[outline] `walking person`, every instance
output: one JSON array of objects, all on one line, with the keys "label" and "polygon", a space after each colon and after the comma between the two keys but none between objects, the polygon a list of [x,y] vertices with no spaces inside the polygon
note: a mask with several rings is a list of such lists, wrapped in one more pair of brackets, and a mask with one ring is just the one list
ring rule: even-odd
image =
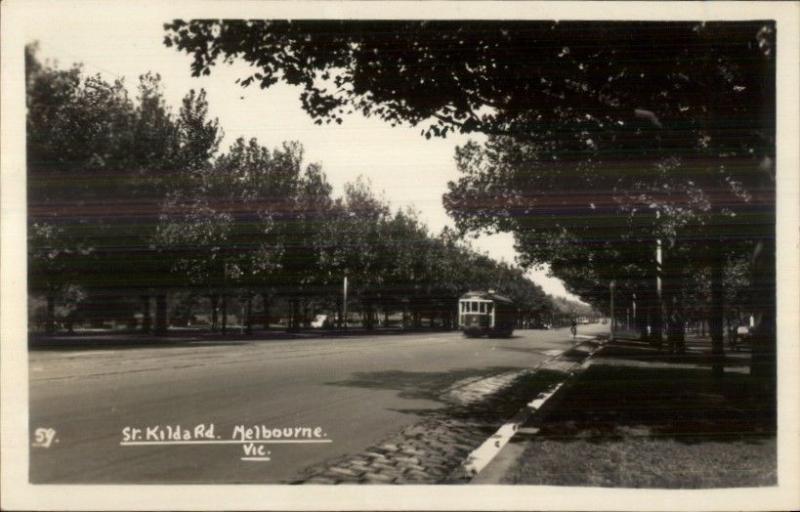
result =
[{"label": "walking person", "polygon": [[577,333],[577,323],[575,319],[574,318],[571,320],[571,324],[570,331],[572,335],[573,341],[576,337]]}]

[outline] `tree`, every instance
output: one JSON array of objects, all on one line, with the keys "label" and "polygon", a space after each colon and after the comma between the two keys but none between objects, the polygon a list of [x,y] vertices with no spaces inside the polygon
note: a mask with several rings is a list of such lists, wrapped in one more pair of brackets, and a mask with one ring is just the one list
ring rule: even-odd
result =
[{"label": "tree", "polygon": [[382,297],[384,283],[395,256],[389,251],[385,228],[390,216],[390,210],[385,201],[375,196],[368,181],[360,179],[355,182],[346,184],[343,197],[338,209],[338,215],[334,218],[331,226],[337,233],[334,244],[327,249],[326,260],[334,263],[339,268],[333,272],[340,278],[347,276],[351,284],[352,296],[360,302],[363,308],[364,326],[370,329],[374,327],[375,313],[375,304],[386,297]]},{"label": "tree", "polygon": [[[171,270],[170,255],[157,245],[158,220],[165,198],[192,168],[209,159],[215,150],[217,123],[206,119],[208,108],[203,94],[189,93],[179,116],[175,118],[165,104],[159,75],[147,74],[140,76],[137,98],[131,100],[122,80],[108,82],[98,75],[84,76],[79,65],[65,71],[38,62],[33,45],[26,48],[28,164],[28,197],[30,230],[31,292],[44,292],[50,302],[57,300],[55,293],[69,285],[79,285],[90,295],[106,297],[109,304],[124,296],[138,294],[142,295],[143,327],[149,328],[150,294],[156,289],[156,325],[166,329],[166,289],[183,284]],[[53,327],[53,318],[45,322]],[[55,311],[51,303],[46,310]]]},{"label": "tree", "polygon": [[[280,80],[303,87],[302,106],[317,123],[341,122],[353,110],[391,122],[420,125],[426,137],[475,132],[507,138],[534,154],[538,165],[527,171],[551,186],[538,190],[518,181],[504,181],[504,176],[493,176],[499,187],[490,196],[510,206],[486,223],[505,224],[509,214],[523,215],[526,224],[517,232],[520,248],[536,261],[548,246],[566,250],[586,240],[614,240],[589,249],[582,265],[591,257],[606,260],[583,271],[574,263],[556,262],[555,272],[572,276],[583,286],[599,289],[616,265],[637,267],[650,284],[658,272],[654,259],[643,254],[630,262],[638,246],[653,254],[659,239],[678,249],[664,258],[674,269],[686,243],[711,271],[713,306],[711,315],[714,352],[722,351],[722,271],[730,241],[745,237],[755,241],[753,281],[765,320],[758,330],[763,345],[774,342],[774,133],[774,25],[768,22],[663,23],[659,22],[393,21],[260,21],[178,20],[166,25],[166,44],[193,55],[192,74],[208,74],[217,60],[243,59],[253,65],[253,73],[240,79],[244,87],[257,82],[263,89]],[[533,236],[530,228],[552,219],[556,211],[569,212],[566,231],[557,237]],[[658,321],[662,311],[657,290],[646,290],[652,316]],[[578,184],[566,195],[551,194],[564,189],[565,180]],[[676,298],[678,279],[663,290]]]},{"label": "tree", "polygon": [[[283,283],[284,293],[293,296],[295,313],[294,317],[299,316],[301,303],[303,322],[307,327],[313,313],[313,298],[330,300],[331,289],[337,289],[336,279],[323,264],[322,247],[326,243],[322,238],[329,235],[326,225],[333,220],[329,218],[334,208],[331,196],[332,189],[320,165],[310,163],[297,177],[297,187],[290,206],[279,226],[286,245],[282,269],[285,276],[288,280]],[[298,169],[302,159],[302,150],[298,161]],[[296,317],[292,324],[300,326]],[[342,234],[335,233],[334,240]]]},{"label": "tree", "polygon": [[411,210],[392,212],[386,201],[372,191],[367,179],[346,185],[344,196],[336,199],[320,165],[303,163],[303,146],[293,141],[272,150],[254,140],[239,139],[220,154],[221,127],[210,115],[205,91],[189,91],[175,114],[166,104],[159,75],[141,75],[135,97],[130,97],[124,84],[86,75],[77,67],[64,72],[39,63],[30,47],[28,57],[30,228],[30,281],[32,293],[47,297],[45,328],[52,333],[59,313],[69,329],[79,320],[102,324],[109,320],[135,323],[134,314],[142,313],[142,329],[163,332],[168,328],[167,307],[178,299],[181,318],[188,319],[200,296],[211,298],[213,328],[219,326],[217,311],[221,305],[223,330],[226,325],[228,298],[244,298],[246,327],[251,329],[253,296],[260,293],[266,306],[275,295],[285,297],[293,306],[292,327],[316,308],[335,304],[343,276],[349,276],[367,327],[374,327],[378,307],[386,314],[409,307],[418,327],[425,316],[431,323],[450,328],[458,297],[470,288],[504,288],[522,304],[532,305],[538,289],[516,270],[475,253],[450,230],[433,236]]},{"label": "tree", "polygon": [[[764,134],[749,133],[753,122],[761,123],[766,110],[758,93],[771,88],[762,71],[772,55],[773,26],[761,23],[681,23],[635,22],[624,23],[493,21],[339,21],[178,20],[166,25],[165,44],[193,55],[192,74],[207,75],[217,60],[244,59],[256,68],[240,82],[246,86],[257,82],[263,89],[282,79],[303,88],[303,107],[319,122],[339,121],[352,108],[391,122],[426,123],[426,133],[443,136],[452,130],[508,135],[528,140],[549,141],[561,147],[561,158],[579,157],[603,140],[614,140],[616,149],[643,127],[630,128],[631,121],[642,117],[655,127],[681,127],[661,138],[665,145],[681,144],[693,148],[699,132],[713,129],[741,136],[734,140],[714,140],[714,144],[751,145]],[[731,107],[734,118],[752,120],[743,125],[726,126],[724,120],[700,109],[710,101],[705,91],[696,89],[696,84],[712,88],[724,97],[712,101]]]},{"label": "tree", "polygon": [[409,208],[397,211],[390,217],[383,220],[382,250],[383,260],[381,264],[382,280],[382,292],[387,306],[392,306],[403,313],[403,321],[406,326],[410,318],[415,327],[419,325],[421,308],[419,298],[423,295],[425,286],[435,277],[430,272],[431,260],[429,256],[430,235],[427,229],[419,219],[416,211]]},{"label": "tree", "polygon": [[139,283],[145,314],[144,331],[149,328],[150,297],[154,294],[156,305],[155,332],[162,334],[166,332],[169,322],[167,316],[167,291],[188,285],[185,274],[173,272],[175,264],[187,250],[187,236],[211,219],[204,218],[202,213],[188,220],[187,232],[178,234],[177,240],[182,240],[185,244],[177,249],[163,230],[165,219],[172,215],[181,215],[177,208],[186,189],[197,174],[208,168],[217,150],[222,135],[217,119],[209,119],[206,92],[190,90],[184,97],[177,117],[164,101],[160,76],[147,73],[140,78],[136,131],[128,146],[132,156],[130,167],[132,174],[129,193],[143,202],[143,220],[137,240],[126,242],[137,249],[131,262],[143,278]]},{"label": "tree", "polygon": [[53,332],[55,304],[59,294],[75,283],[97,289],[99,270],[95,263],[108,238],[111,218],[98,207],[103,197],[119,195],[125,151],[119,146],[131,131],[134,117],[134,109],[121,82],[107,83],[97,76],[83,77],[80,67],[75,66],[68,70],[60,70],[40,63],[36,56],[36,45],[28,45],[26,49],[28,198],[29,242],[28,246],[31,269],[30,289],[32,293],[44,292],[47,298],[47,331]]}]

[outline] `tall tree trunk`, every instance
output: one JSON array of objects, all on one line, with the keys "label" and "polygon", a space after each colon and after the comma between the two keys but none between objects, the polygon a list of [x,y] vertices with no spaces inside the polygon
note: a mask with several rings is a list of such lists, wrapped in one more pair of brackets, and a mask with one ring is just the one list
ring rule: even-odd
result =
[{"label": "tall tree trunk", "polygon": [[647,309],[648,297],[646,291],[642,290],[637,292],[637,302],[636,313],[634,316],[634,321],[636,328],[639,332],[639,341],[649,341],[648,330],[648,318]]},{"label": "tall tree trunk", "polygon": [[372,302],[368,301],[364,304],[363,312],[364,316],[363,323],[364,327],[368,330],[374,330],[374,323],[373,306]]},{"label": "tall tree trunk", "polygon": [[685,352],[685,323],[684,308],[681,300],[680,293],[683,288],[683,275],[678,262],[674,256],[675,252],[671,250],[665,252],[663,264],[663,298],[666,310],[667,340],[671,352],[680,353]]},{"label": "tall tree trunk", "polygon": [[150,297],[149,295],[142,295],[141,298],[142,303],[143,317],[141,329],[143,333],[150,333],[152,329],[151,304]]},{"label": "tall tree trunk", "polygon": [[246,300],[246,305],[245,320],[246,324],[245,331],[246,334],[252,334],[252,295],[248,294]]},{"label": "tall tree trunk", "polygon": [[218,319],[219,295],[213,293],[210,297],[211,309],[211,327],[212,331],[216,332],[219,326]]},{"label": "tall tree trunk", "polygon": [[753,280],[753,308],[756,313],[756,323],[752,330],[752,350],[750,374],[757,380],[757,384],[772,400],[776,391],[777,370],[776,297],[775,249],[774,238],[760,242],[754,252],[751,265]]},{"label": "tall tree trunk", "polygon": [[736,328],[734,325],[732,314],[725,314],[725,336],[728,343],[729,349],[735,344],[735,340]]},{"label": "tall tree trunk", "polygon": [[709,328],[711,339],[711,343],[713,363],[713,372],[715,376],[720,377],[724,374],[724,367],[723,363],[724,353],[724,273],[725,259],[721,242],[718,241],[712,244],[710,257],[711,269],[711,305],[709,319]]},{"label": "tall tree trunk", "polygon": [[651,301],[652,302],[650,280],[646,280],[641,282],[640,281],[641,289],[637,294],[639,300],[639,304],[637,311],[638,326],[640,333],[640,341],[650,342],[650,333]]},{"label": "tall tree trunk", "polygon": [[55,296],[52,294],[48,294],[46,298],[47,303],[46,306],[46,321],[45,330],[47,334],[53,334],[55,331]]},{"label": "tall tree trunk", "polygon": [[163,293],[156,294],[155,329],[156,334],[161,335],[166,334],[168,329],[167,306],[167,296]]},{"label": "tall tree trunk", "polygon": [[311,320],[310,315],[310,307],[308,299],[304,299],[303,304],[303,325],[306,329],[310,328],[310,324]]},{"label": "tall tree trunk", "polygon": [[[751,257],[750,265],[753,295],[753,302],[751,306],[756,317],[756,322],[752,330],[752,349],[750,373],[758,390],[765,395],[761,398],[772,407],[776,407],[777,377],[777,361],[776,290],[776,227],[774,218],[765,227]],[[759,188],[763,195],[769,197],[774,213],[775,201],[775,171],[773,158],[765,155],[759,167],[762,172]],[[769,120],[771,114],[766,107],[762,115]]]},{"label": "tall tree trunk", "polygon": [[667,338],[671,351],[677,353],[685,353],[685,324],[684,309],[677,295],[671,295],[667,304],[668,310]]},{"label": "tall tree trunk", "polygon": [[289,309],[290,309],[289,313],[288,324],[287,326],[289,330],[295,330],[297,326],[296,321],[296,314],[297,304],[296,300],[293,299],[289,301]]},{"label": "tall tree trunk", "polygon": [[262,293],[262,298],[263,320],[263,326],[265,330],[268,330],[270,326],[270,299],[268,293]]},{"label": "tall tree trunk", "polygon": [[74,332],[74,325],[77,319],[75,312],[76,311],[71,311],[67,316],[65,320],[66,322],[66,327],[69,334],[73,334]]},{"label": "tall tree trunk", "polygon": [[224,335],[227,331],[227,323],[228,319],[227,302],[227,295],[222,294],[220,299],[221,301],[221,331]]}]

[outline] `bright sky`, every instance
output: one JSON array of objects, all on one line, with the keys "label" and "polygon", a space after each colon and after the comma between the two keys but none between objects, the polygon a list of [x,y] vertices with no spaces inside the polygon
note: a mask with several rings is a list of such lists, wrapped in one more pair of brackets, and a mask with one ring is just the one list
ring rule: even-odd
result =
[{"label": "bright sky", "polygon": [[[162,75],[166,99],[176,112],[183,96],[192,88],[207,90],[212,117],[218,118],[225,132],[222,149],[239,137],[256,137],[262,145],[274,147],[287,140],[299,140],[305,148],[306,162],[319,162],[338,194],[342,192],[344,184],[363,176],[370,180],[375,191],[385,197],[395,209],[412,206],[434,234],[452,223],[443,208],[441,198],[449,182],[458,178],[453,156],[455,147],[468,139],[463,136],[426,140],[416,128],[391,126],[377,119],[369,119],[357,114],[345,119],[342,125],[316,126],[301,108],[298,90],[284,84],[278,84],[265,91],[257,87],[243,88],[233,82],[247,72],[245,65],[218,65],[209,77],[196,78],[190,77],[190,57],[163,45],[163,23],[170,19],[132,20],[110,16],[102,21],[86,16],[36,16],[28,19],[27,41],[40,41],[39,57],[65,68],[76,62],[82,62],[86,73],[99,73],[108,79],[123,77],[133,95],[139,75],[151,71]],[[473,246],[496,259],[513,262],[516,255],[511,234],[483,235],[472,242]],[[548,277],[545,269],[529,271],[528,276],[548,293],[575,299],[558,279]]]}]

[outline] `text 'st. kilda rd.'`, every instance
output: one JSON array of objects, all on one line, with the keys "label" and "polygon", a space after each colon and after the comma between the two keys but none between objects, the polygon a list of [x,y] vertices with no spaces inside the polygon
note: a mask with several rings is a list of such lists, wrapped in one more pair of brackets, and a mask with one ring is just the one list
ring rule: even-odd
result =
[{"label": "text 'st. kilda rd.'", "polygon": [[135,445],[155,443],[196,443],[200,444],[223,443],[239,443],[256,441],[289,443],[294,442],[331,442],[321,426],[314,426],[273,427],[266,425],[235,425],[226,437],[219,434],[219,429],[212,423],[203,423],[188,427],[177,425],[154,425],[138,427],[127,426],[122,429],[121,445]]}]

